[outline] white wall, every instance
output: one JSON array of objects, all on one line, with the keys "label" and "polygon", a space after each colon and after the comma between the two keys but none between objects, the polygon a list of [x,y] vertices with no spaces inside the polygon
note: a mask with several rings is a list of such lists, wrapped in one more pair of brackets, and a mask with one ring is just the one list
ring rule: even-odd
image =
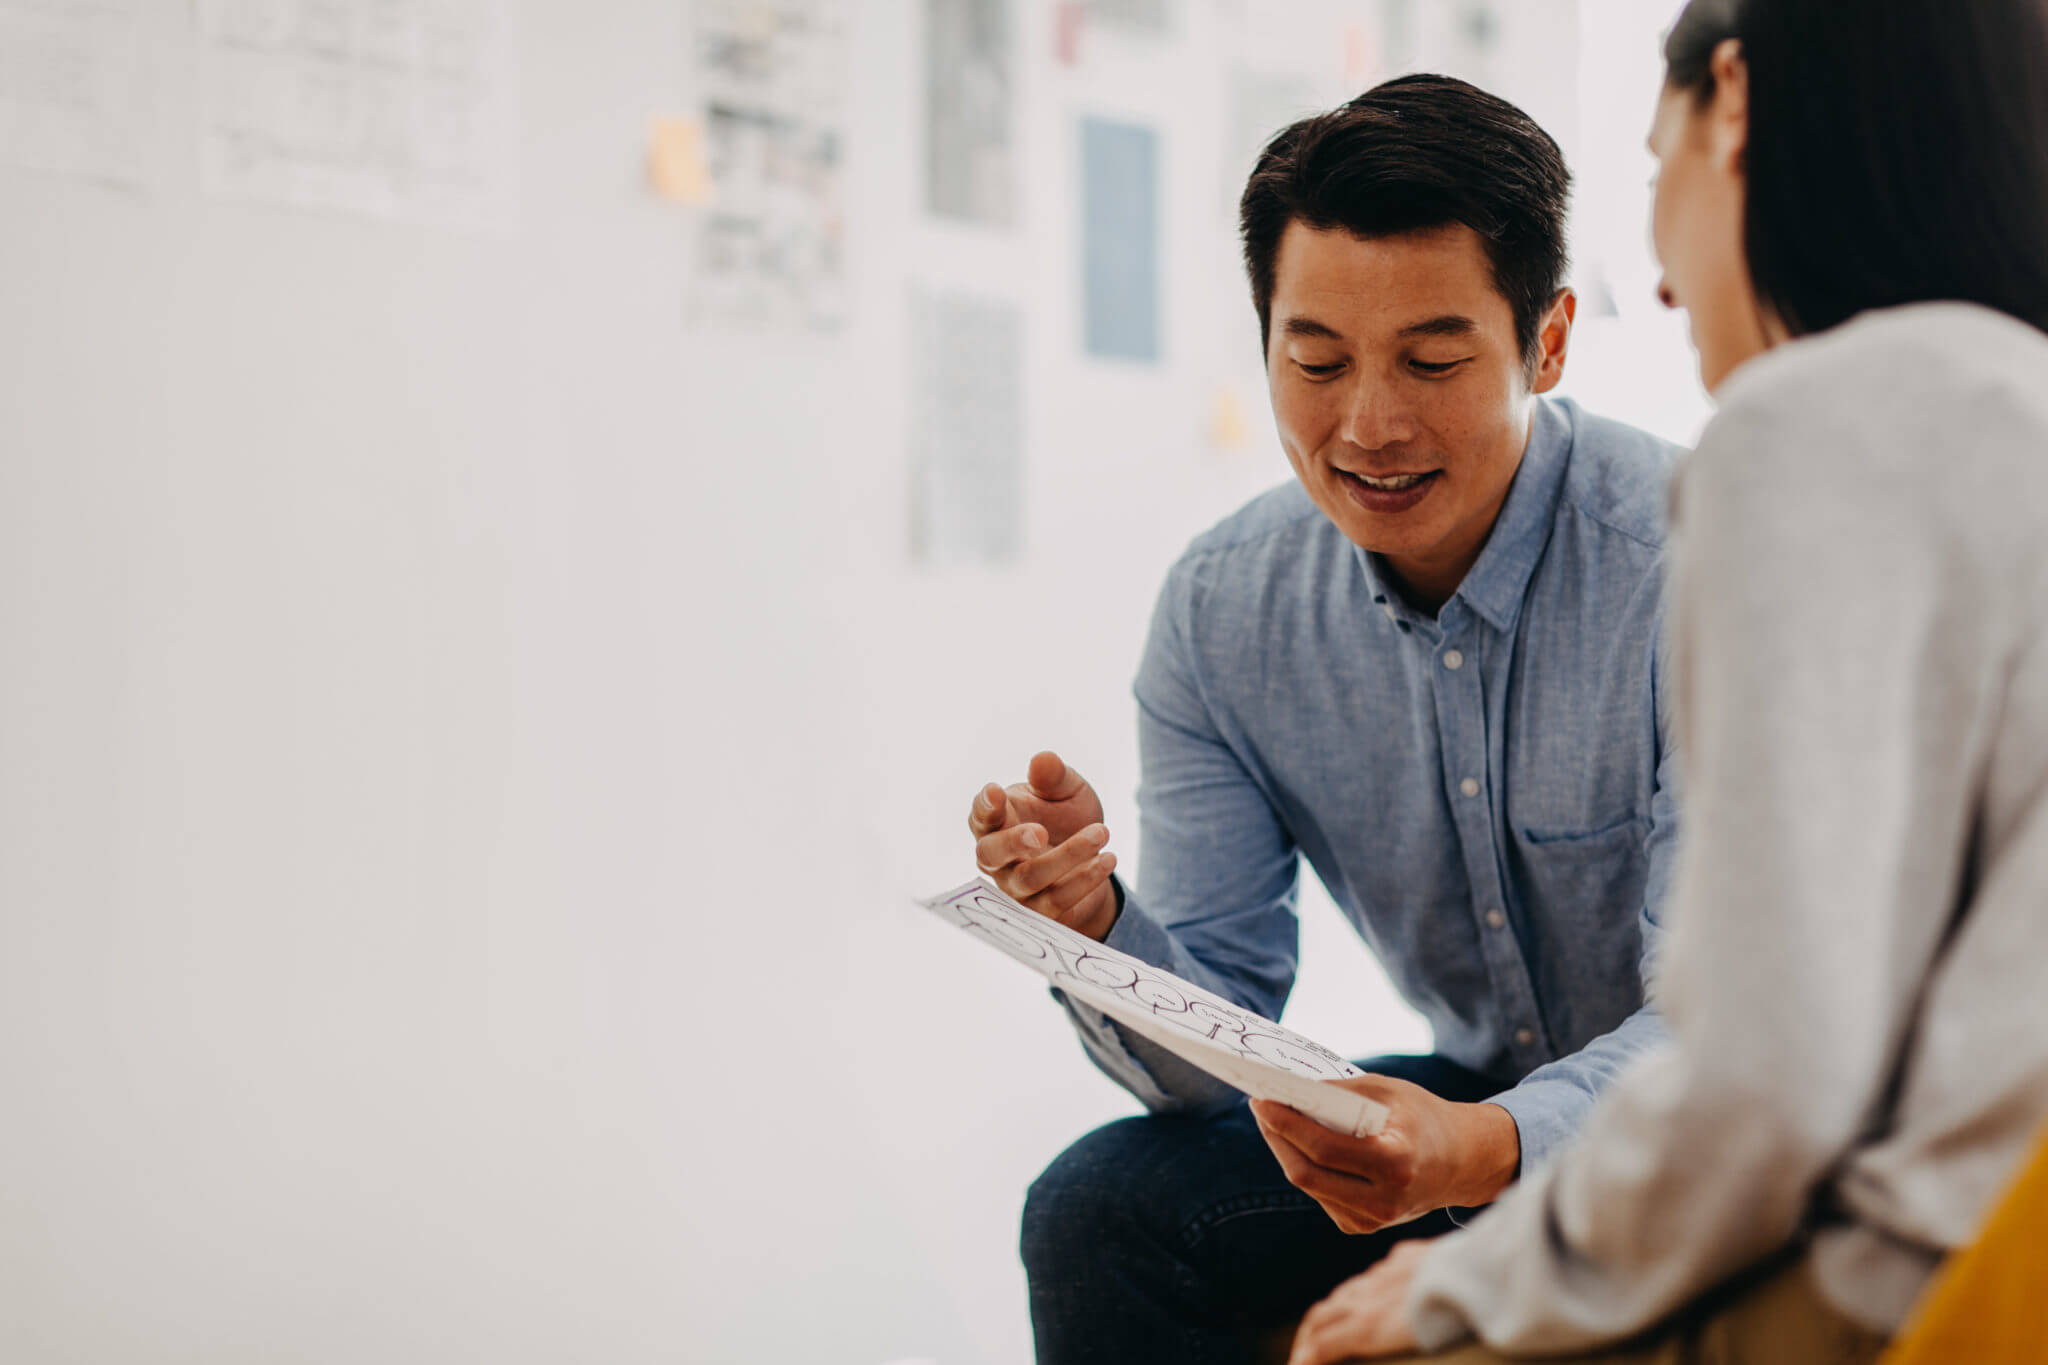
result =
[{"label": "white wall", "polygon": [[[1010,238],[931,226],[918,218],[919,3],[854,4],[851,326],[838,338],[686,328],[683,214],[640,182],[646,122],[689,98],[685,0],[526,0],[521,10],[522,203],[511,231],[479,234],[207,198],[193,173],[190,11],[149,6],[152,181],[137,193],[0,167],[0,1357],[12,1361],[1020,1361],[1029,1350],[1013,1227],[1026,1182],[1067,1140],[1132,1106],[1090,1070],[1032,978],[917,915],[906,900],[972,874],[963,809],[975,786],[1056,745],[1098,780],[1124,855],[1133,853],[1128,681],[1157,579],[1182,542],[1286,469],[1270,438],[1220,187],[1220,81],[1228,56],[1284,20],[1314,28],[1374,6],[1189,3],[1163,49],[1092,34],[1079,70],[1052,61],[1050,5],[1020,4],[1022,225]],[[1027,306],[1028,558],[1014,571],[919,572],[906,553],[904,302],[911,281],[974,288]],[[1079,357],[1074,118],[1086,111],[1150,121],[1165,134],[1167,363],[1152,370]],[[1325,905],[1304,925],[1309,963],[1290,1021],[1356,1053],[1428,1044]],[[1570,0],[1516,0],[1491,78],[1576,143],[1612,132],[1582,117],[1581,28]],[[1253,449],[1219,452],[1206,435],[1213,394],[1232,384],[1251,406]],[[1684,371],[1644,419],[1685,436],[1699,408]],[[1671,327],[1624,314],[1638,352],[1687,363]]]}]

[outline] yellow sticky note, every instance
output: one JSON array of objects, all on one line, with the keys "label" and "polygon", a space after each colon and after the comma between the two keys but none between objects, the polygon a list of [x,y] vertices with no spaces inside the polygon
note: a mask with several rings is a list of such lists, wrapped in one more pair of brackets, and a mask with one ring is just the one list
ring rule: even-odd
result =
[{"label": "yellow sticky note", "polygon": [[664,199],[688,205],[704,205],[712,200],[714,189],[705,152],[704,124],[698,117],[664,117],[653,120],[648,155],[648,180],[655,192]]},{"label": "yellow sticky note", "polygon": [[1250,444],[1250,432],[1243,407],[1235,390],[1229,387],[1219,387],[1213,396],[1211,408],[1210,437],[1212,445],[1219,450],[1242,450]]}]

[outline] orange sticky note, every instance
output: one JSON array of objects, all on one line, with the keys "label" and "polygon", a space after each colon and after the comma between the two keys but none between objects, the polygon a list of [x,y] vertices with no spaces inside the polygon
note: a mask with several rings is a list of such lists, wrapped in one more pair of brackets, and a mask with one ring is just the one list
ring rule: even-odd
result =
[{"label": "orange sticky note", "polygon": [[664,199],[688,205],[704,205],[712,200],[714,189],[705,152],[704,124],[699,118],[664,116],[653,120],[648,155],[648,180],[655,192]]}]

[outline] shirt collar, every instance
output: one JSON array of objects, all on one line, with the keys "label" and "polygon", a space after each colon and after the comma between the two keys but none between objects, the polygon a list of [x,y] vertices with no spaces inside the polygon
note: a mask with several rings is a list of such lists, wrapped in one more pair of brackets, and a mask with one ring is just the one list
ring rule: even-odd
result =
[{"label": "shirt collar", "polygon": [[[1549,540],[1572,442],[1570,417],[1550,401],[1539,399],[1533,406],[1530,435],[1523,457],[1483,550],[1444,609],[1461,600],[1497,630],[1506,631],[1516,620],[1531,576]],[[1365,570],[1374,597],[1396,620],[1417,618],[1392,587],[1389,571],[1379,555],[1359,549],[1356,553]]]}]

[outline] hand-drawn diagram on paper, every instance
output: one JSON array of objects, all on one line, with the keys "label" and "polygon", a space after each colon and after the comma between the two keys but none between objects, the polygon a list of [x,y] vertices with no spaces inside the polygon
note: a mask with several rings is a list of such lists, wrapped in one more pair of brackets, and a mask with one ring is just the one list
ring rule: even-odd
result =
[{"label": "hand-drawn diagram on paper", "polygon": [[199,36],[203,56],[202,167],[207,188],[224,195],[347,210],[388,218],[477,227],[502,225],[513,211],[518,126],[516,49],[509,0],[198,0]]},{"label": "hand-drawn diagram on paper", "polygon": [[967,563],[1001,565],[1016,562],[1023,550],[1025,407],[1023,399],[1024,327],[1021,310],[1011,302],[920,290],[912,291],[910,311],[910,440],[912,557],[918,564],[935,568]]},{"label": "hand-drawn diagram on paper", "polygon": [[1335,1052],[1163,970],[1085,937],[1015,902],[982,878],[920,904],[1040,973],[1077,1002],[1096,1008],[1251,1096],[1284,1102],[1336,1130],[1362,1135],[1378,1131],[1387,1113],[1378,1102],[1326,1083],[1363,1074]]},{"label": "hand-drawn diagram on paper", "polygon": [[838,330],[845,313],[843,175],[848,48],[843,0],[697,0],[694,56],[704,97],[712,196],[699,221],[689,311],[697,321]]},{"label": "hand-drawn diagram on paper", "polygon": [[150,132],[143,42],[135,0],[0,0],[0,163],[127,186],[145,181],[144,151]]}]

